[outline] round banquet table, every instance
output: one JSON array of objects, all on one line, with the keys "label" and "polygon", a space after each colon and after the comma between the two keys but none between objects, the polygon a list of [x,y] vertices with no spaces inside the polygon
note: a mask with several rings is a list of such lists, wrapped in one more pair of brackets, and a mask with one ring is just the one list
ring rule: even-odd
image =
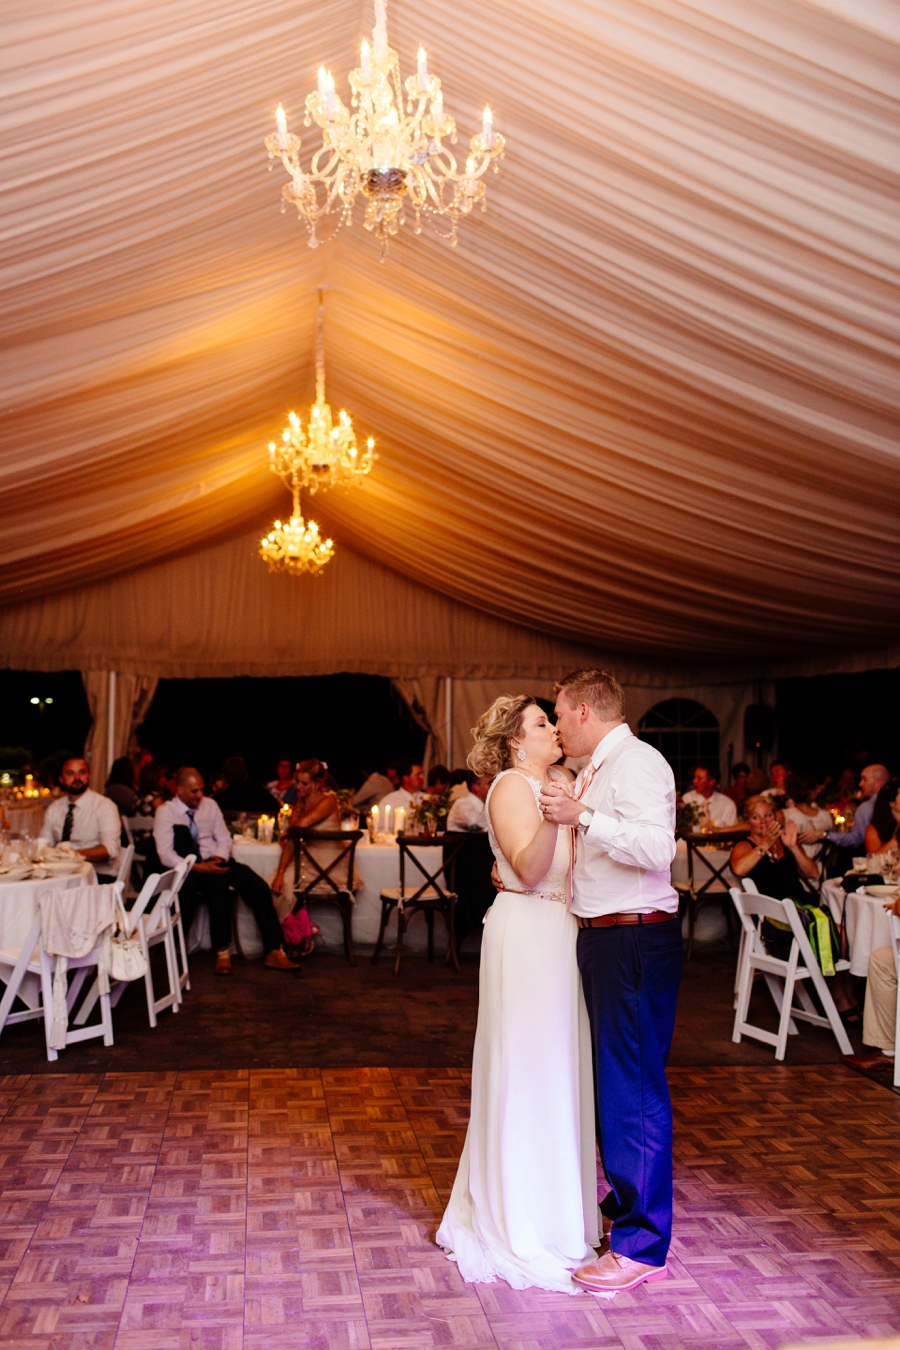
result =
[{"label": "round banquet table", "polygon": [[846,921],[851,975],[866,977],[868,972],[868,962],[872,951],[880,947],[891,946],[892,940],[889,912],[885,907],[885,898],[868,896],[863,890],[849,893],[845,892],[839,878],[824,881],[822,888],[822,898],[828,905],[837,922]]},{"label": "round banquet table", "polygon": [[[96,884],[96,876],[93,866],[88,862],[84,862],[78,872],[63,876],[9,881],[0,875],[0,948],[6,951],[20,949],[26,938],[36,914],[41,896],[50,889],[61,890]],[[18,995],[29,1008],[37,1008],[40,996],[40,981],[37,975],[26,974]]]},{"label": "round banquet table", "polygon": [[[355,855],[355,868],[365,884],[356,894],[353,918],[353,939],[355,944],[374,945],[377,939],[381,916],[380,894],[382,889],[399,886],[399,847],[395,844],[371,845],[365,836],[358,843]],[[263,843],[249,838],[236,838],[233,842],[234,860],[250,867],[267,881],[274,875],[280,858],[280,846],[276,843]],[[343,931],[339,911],[329,902],[310,902],[310,915],[322,930],[321,944],[328,949],[343,951]],[[251,910],[240,900],[237,907],[238,942],[244,954],[249,957],[260,955],[263,951],[260,938]],[[424,951],[427,944],[427,931],[424,919],[418,918],[412,922],[404,939],[404,950]],[[209,945],[207,912],[203,906],[192,928],[191,949]],[[433,873],[441,857],[441,849],[434,847],[413,850]],[[393,946],[396,935],[396,911],[386,934],[388,945]],[[408,870],[407,886],[422,879],[417,871],[413,877]],[[437,927],[436,948],[441,951],[440,921]]]}]

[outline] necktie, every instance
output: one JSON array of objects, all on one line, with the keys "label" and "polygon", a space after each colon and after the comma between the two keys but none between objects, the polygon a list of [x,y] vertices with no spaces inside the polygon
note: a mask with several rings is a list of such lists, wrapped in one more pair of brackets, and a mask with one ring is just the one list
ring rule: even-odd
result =
[{"label": "necktie", "polygon": [[73,825],[74,812],[75,808],[75,803],[70,802],[67,811],[62,832],[62,841],[70,841]]},{"label": "necktie", "polygon": [[[577,825],[570,828],[570,866],[567,878],[567,909],[571,910],[574,898],[573,872],[576,856],[576,845]],[[590,784],[596,771],[593,761],[589,761],[582,773],[580,786],[576,789],[575,797],[581,799]]]},{"label": "necktie", "polygon": [[193,841],[199,846],[199,834],[195,819],[196,809],[188,809],[187,813],[189,824],[189,828]]}]

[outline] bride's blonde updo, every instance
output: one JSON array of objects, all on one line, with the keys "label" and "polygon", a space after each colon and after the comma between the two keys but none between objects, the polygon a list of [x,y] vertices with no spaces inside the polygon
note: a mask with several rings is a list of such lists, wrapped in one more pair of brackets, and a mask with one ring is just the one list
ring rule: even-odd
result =
[{"label": "bride's blonde updo", "polygon": [[513,754],[509,744],[510,739],[521,734],[523,714],[526,708],[536,703],[535,698],[529,695],[507,696],[500,696],[480,718],[472,731],[475,743],[467,758],[470,769],[478,775],[495,775],[512,766]]}]

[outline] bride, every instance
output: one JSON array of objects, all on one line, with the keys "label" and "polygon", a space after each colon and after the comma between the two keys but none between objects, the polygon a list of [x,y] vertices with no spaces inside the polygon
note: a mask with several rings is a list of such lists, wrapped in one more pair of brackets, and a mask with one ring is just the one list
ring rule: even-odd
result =
[{"label": "bride", "polygon": [[567,771],[551,767],[561,754],[558,735],[546,714],[531,696],[503,696],[495,701],[474,728],[475,746],[467,761],[476,774],[497,774],[487,799],[488,834],[504,886],[487,914],[481,958],[479,1014],[473,1054],[471,1118],[453,1190],[436,1240],[457,1263],[466,1281],[489,1282],[501,1278],[517,1289],[533,1286],[575,1294],[569,1271],[593,1257],[599,1241],[591,1037],[576,960],[577,924],[566,905],[570,854],[570,831],[543,820],[538,805],[540,788]]}]

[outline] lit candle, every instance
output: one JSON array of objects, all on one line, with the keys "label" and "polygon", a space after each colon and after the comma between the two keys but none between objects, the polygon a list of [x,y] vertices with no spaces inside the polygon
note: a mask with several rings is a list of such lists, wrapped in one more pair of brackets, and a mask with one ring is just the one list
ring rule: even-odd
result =
[{"label": "lit candle", "polygon": [[483,113],[483,138],[486,148],[491,148],[494,140],[492,117],[490,106],[486,106]]},{"label": "lit candle", "polygon": [[270,462],[274,462],[276,451],[276,446],[275,442],[269,442],[269,450]]},{"label": "lit candle", "polygon": [[386,833],[390,835],[392,832],[392,817],[393,809],[391,805],[385,805],[385,815],[384,828]]},{"label": "lit candle", "polygon": [[279,147],[283,149],[287,147],[287,131],[286,116],[282,105],[280,103],[276,111],[277,135]]},{"label": "lit candle", "polygon": [[329,120],[334,119],[335,107],[335,91],[334,80],[330,72],[326,72],[326,76],[325,93],[326,109]]},{"label": "lit candle", "polygon": [[419,85],[423,87],[427,85],[428,79],[426,52],[422,45],[419,45],[417,55],[417,78]]},{"label": "lit candle", "polygon": [[368,79],[371,75],[371,71],[370,48],[367,40],[363,40],[361,47],[361,71],[364,78]]},{"label": "lit candle", "polygon": [[324,66],[320,66],[318,70],[318,92],[321,99],[325,99],[326,83],[326,72]]},{"label": "lit candle", "polygon": [[443,98],[440,89],[434,96],[432,100],[432,116],[435,124],[439,125],[443,120]]},{"label": "lit candle", "polygon": [[395,813],[394,834],[395,836],[402,832],[404,828],[406,811],[404,807],[397,807]]},{"label": "lit candle", "polygon": [[373,827],[373,832],[377,834],[379,825],[380,813],[380,808],[376,803],[371,809],[371,816]]}]

